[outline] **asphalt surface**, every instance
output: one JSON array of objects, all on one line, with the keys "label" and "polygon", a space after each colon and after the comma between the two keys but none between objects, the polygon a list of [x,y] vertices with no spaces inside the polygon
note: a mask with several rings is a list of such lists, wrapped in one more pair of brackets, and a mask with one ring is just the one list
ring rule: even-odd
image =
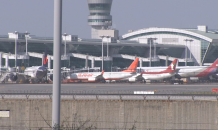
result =
[{"label": "asphalt surface", "polygon": [[[60,89],[64,92],[79,92],[83,91],[90,92],[96,91],[94,92],[106,92],[104,93],[111,92],[115,92],[136,91],[156,91],[165,94],[172,94],[180,92],[212,92],[213,87],[214,88],[218,88],[218,83],[214,83],[194,84],[185,84],[181,85],[175,84],[152,84],[132,83],[133,84],[127,83],[80,83],[75,84],[62,84]],[[5,92],[27,92],[25,91],[32,92],[52,92],[52,84],[0,84],[0,93]]]}]

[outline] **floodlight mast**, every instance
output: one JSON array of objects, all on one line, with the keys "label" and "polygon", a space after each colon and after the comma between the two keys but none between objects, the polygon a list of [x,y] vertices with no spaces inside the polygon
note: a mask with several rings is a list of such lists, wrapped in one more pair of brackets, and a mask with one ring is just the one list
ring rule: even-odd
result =
[{"label": "floodlight mast", "polygon": [[108,41],[110,37],[111,39],[111,36],[107,36],[107,58],[109,55],[109,46],[108,45],[109,41]]},{"label": "floodlight mast", "polygon": [[102,72],[103,70],[103,63],[104,59],[103,52],[103,38],[106,36],[101,35],[103,36],[99,36],[102,38]]},{"label": "floodlight mast", "polygon": [[185,52],[185,66],[187,66],[187,43],[188,39],[183,40],[186,41]]},{"label": "floodlight mast", "polygon": [[15,67],[17,71],[17,46],[18,32],[16,30],[14,34],[15,34]]},{"label": "floodlight mast", "polygon": [[53,63],[54,61],[53,68],[53,87],[52,104],[52,130],[59,130],[60,126],[60,100],[61,82],[61,64],[60,66],[61,60],[61,54],[62,32],[61,34],[62,26],[62,0],[54,0],[54,31],[53,56],[54,56]]},{"label": "floodlight mast", "polygon": [[27,43],[28,35],[31,34],[26,31],[25,35],[26,41],[26,55],[28,55],[28,41]]},{"label": "floodlight mast", "polygon": [[193,40],[191,39],[189,40],[190,44],[190,61],[192,59],[191,54],[191,42],[193,42]]},{"label": "floodlight mast", "polygon": [[149,59],[150,57],[149,62],[149,67],[151,67],[151,60],[152,62],[151,53],[151,42],[153,42],[153,40],[157,40],[157,38],[148,38],[148,39],[150,43],[150,50]]},{"label": "floodlight mast", "polygon": [[64,33],[63,35],[65,38],[65,48],[64,51],[65,49],[64,54],[65,58],[66,56],[66,38],[68,34]]},{"label": "floodlight mast", "polygon": [[190,61],[191,59],[191,42],[192,42],[194,41],[191,39],[186,39],[183,41],[186,41],[185,56],[185,66],[187,66],[187,41],[189,41],[190,43],[190,50],[189,48],[190,52]]}]

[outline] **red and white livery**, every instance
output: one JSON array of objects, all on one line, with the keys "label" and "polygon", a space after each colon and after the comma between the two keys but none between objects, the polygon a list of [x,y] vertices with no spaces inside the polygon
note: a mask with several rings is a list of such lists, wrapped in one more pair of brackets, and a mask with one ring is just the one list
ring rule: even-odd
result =
[{"label": "red and white livery", "polygon": [[120,80],[131,77],[136,74],[136,69],[138,65],[139,58],[136,58],[136,60],[132,62],[132,63],[129,68],[123,71],[119,72],[97,72],[81,73],[72,73],[68,79],[69,80],[75,80],[80,81],[85,80],[89,82],[94,82],[102,80]]},{"label": "red and white livery", "polygon": [[134,82],[138,79],[144,78],[142,79],[147,80],[160,80],[162,79],[171,77],[175,75],[176,73],[176,69],[177,59],[175,59],[168,67],[167,69],[163,70],[158,72],[158,71],[153,72],[149,71],[145,71],[144,73],[144,71],[140,74],[138,74],[130,78],[129,79],[130,82]]}]

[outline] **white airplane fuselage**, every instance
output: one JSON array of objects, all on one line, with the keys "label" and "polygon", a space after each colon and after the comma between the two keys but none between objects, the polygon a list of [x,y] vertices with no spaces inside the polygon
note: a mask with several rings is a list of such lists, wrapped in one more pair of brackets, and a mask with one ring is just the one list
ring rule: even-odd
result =
[{"label": "white airplane fuselage", "polygon": [[47,69],[45,67],[41,66],[35,66],[31,67],[27,67],[24,71],[24,75],[31,79],[42,79],[47,73]]},{"label": "white airplane fuselage", "polygon": [[88,80],[90,78],[94,78],[99,75],[101,75],[101,72],[84,72],[82,73],[73,73],[69,76],[71,77],[68,77],[68,79],[77,80]]},{"label": "white airplane fuselage", "polygon": [[137,73],[131,72],[105,72],[103,75],[104,80],[119,80],[127,78],[132,76],[136,74]]},{"label": "white airplane fuselage", "polygon": [[91,72],[89,73],[73,73],[70,75],[70,79],[75,80],[88,80],[94,78],[99,78],[94,80],[118,80],[130,77],[134,75],[136,73],[128,72],[104,72],[101,76],[101,72]]},{"label": "white airplane fuselage", "polygon": [[[206,70],[211,67],[207,66],[196,66],[178,67],[180,66],[177,67],[178,71],[177,73],[181,78],[196,77],[202,77],[206,76],[211,73],[212,74],[211,72],[207,71]],[[163,70],[167,68],[168,67],[141,67],[141,71],[142,70],[145,72],[158,72]],[[213,69],[212,67],[211,69]]]},{"label": "white airplane fuselage", "polygon": [[174,72],[172,73],[166,73],[152,74],[143,74],[142,77],[146,80],[160,80],[165,78],[169,78],[175,75],[177,73]]}]

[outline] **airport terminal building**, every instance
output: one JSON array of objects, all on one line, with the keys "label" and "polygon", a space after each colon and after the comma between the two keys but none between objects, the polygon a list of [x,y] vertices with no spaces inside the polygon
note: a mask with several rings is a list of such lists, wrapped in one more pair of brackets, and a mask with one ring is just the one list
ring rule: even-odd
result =
[{"label": "airport terminal building", "polygon": [[[153,42],[157,44],[170,45],[182,45],[185,47],[185,51],[183,51],[179,52],[176,48],[176,50],[168,50],[165,48],[161,48],[161,49],[171,53],[170,56],[178,58],[181,58],[194,63],[194,65],[204,65],[204,63],[213,63],[218,57],[218,32],[216,31],[209,31],[207,26],[198,26],[197,29],[184,29],[164,28],[160,28],[154,27],[152,28],[142,29],[134,31],[131,30],[126,34],[121,37],[126,40],[137,41],[140,43],[144,43],[147,44],[147,39],[151,38],[155,38],[155,42]],[[160,54],[159,52],[159,55],[167,55],[165,54]]]},{"label": "airport terminal building", "polygon": [[[103,66],[105,71],[114,71],[120,68],[125,68],[129,66],[133,60],[137,57],[139,58],[139,67],[150,66],[164,66],[168,65],[176,58],[178,58],[179,66],[208,65],[213,63],[218,56],[218,31],[214,31],[203,25],[193,29],[160,28],[154,27],[136,30],[129,30],[127,34],[120,36],[118,29],[111,29],[112,21],[112,17],[110,14],[112,4],[112,0],[87,0],[88,2],[89,13],[87,22],[91,27],[91,35],[92,39],[81,38],[76,35],[63,34],[62,38],[61,49],[62,54],[61,59],[61,66],[69,68],[89,68],[102,67],[102,59],[103,61]],[[48,68],[53,69],[53,37],[37,37],[27,33],[13,32],[15,33],[8,33],[8,35],[0,36],[0,67],[14,67],[16,63],[17,65],[26,67],[31,66],[37,66],[42,65],[45,50],[47,50],[48,58]]]},{"label": "airport terminal building", "polygon": [[[135,58],[138,57],[140,58],[139,66],[148,66],[151,60],[152,66],[164,66],[167,58],[170,62],[171,54],[166,52],[166,56],[163,55],[159,56],[159,51],[162,55],[162,52],[161,48],[166,48],[174,50],[176,49],[181,52],[185,50],[183,45],[169,45],[157,44],[155,47],[157,51],[157,57],[150,60],[149,55],[150,45],[146,44],[139,43],[135,41],[122,40],[118,40],[114,41],[105,37],[103,40],[104,68],[108,71],[112,71],[111,70],[118,67],[123,68],[128,67]],[[43,61],[43,57],[46,47],[48,56],[48,68],[52,68],[53,64],[53,39],[32,37],[31,36],[26,39],[21,37],[16,39],[10,37],[0,37],[0,52],[1,66],[10,67],[15,67],[15,51],[17,51],[17,66],[26,66],[24,67],[42,65]],[[76,68],[88,68],[101,67],[102,63],[102,39],[82,39],[75,36],[69,35],[70,39],[63,40],[61,47],[62,54],[61,59],[61,63],[62,67],[66,67],[71,68],[72,66]],[[65,49],[65,42],[66,44],[66,52]],[[154,48],[152,45],[152,51]],[[180,62],[183,63],[183,61]]]},{"label": "airport terminal building", "polygon": [[[173,59],[178,58],[179,60],[179,66],[190,65],[206,65],[209,63],[213,63],[217,57],[218,53],[218,34],[215,32],[208,31],[206,26],[198,26],[198,29],[184,29],[162,28],[151,28],[132,31],[122,36],[122,39],[116,39],[104,37],[103,39],[82,39],[75,35],[71,35],[63,36],[61,52],[62,51],[61,63],[62,67],[75,68],[87,68],[102,67],[102,42],[103,44],[104,64],[104,68],[108,71],[118,67],[123,68],[128,67],[133,60],[137,57],[140,59],[139,66],[164,66],[169,64]],[[45,48],[47,49],[48,57],[48,68],[52,69],[53,63],[53,38],[41,38],[30,36],[25,37],[25,33],[14,34],[16,33],[9,33],[8,36],[1,36],[0,41],[0,59],[1,66],[10,67],[15,67],[15,53],[17,50],[17,66],[31,66],[42,65]],[[202,28],[206,30],[201,30]]]}]

